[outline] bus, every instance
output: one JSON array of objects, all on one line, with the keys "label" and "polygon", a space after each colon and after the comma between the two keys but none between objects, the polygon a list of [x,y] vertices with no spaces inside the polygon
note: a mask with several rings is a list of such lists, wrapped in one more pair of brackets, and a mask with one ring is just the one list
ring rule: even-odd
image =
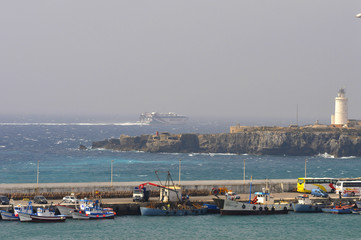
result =
[{"label": "bus", "polygon": [[361,195],[361,181],[338,181],[336,184],[336,193],[339,194],[341,193],[342,195],[346,194],[350,194],[351,196],[360,195]]},{"label": "bus", "polygon": [[333,193],[336,191],[336,187],[335,187],[338,180],[339,179],[333,178],[298,178],[297,185],[297,192],[306,193],[311,193],[311,190],[317,188],[329,193]]}]

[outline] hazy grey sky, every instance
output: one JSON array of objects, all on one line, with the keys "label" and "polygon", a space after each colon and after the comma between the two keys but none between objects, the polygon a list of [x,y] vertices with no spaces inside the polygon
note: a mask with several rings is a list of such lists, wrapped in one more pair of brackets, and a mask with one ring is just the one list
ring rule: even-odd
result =
[{"label": "hazy grey sky", "polygon": [[361,10],[361,2],[357,0],[304,0],[300,1],[280,0],[255,1],[251,0],[221,1],[204,0],[172,1],[72,0],[17,1],[3,0],[0,4],[0,114],[95,114],[124,114],[136,118],[143,111],[175,112],[193,117],[209,116],[214,117],[224,116],[240,121],[247,118],[294,118],[298,103],[300,118],[319,119],[328,123],[334,108],[334,100],[339,88],[344,87],[349,101],[349,117],[361,119],[361,19],[354,18]]}]

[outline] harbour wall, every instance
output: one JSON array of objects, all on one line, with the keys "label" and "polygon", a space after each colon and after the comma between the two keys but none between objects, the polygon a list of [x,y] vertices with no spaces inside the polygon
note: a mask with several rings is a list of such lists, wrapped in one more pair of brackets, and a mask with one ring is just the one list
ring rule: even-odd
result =
[{"label": "harbour wall", "polygon": [[[29,183],[7,184],[0,184],[0,194],[12,195],[25,194],[29,195],[46,193],[51,195],[57,193],[82,193],[108,195],[111,197],[110,193],[115,192],[119,193],[124,192],[128,193],[127,197],[132,193],[133,189],[145,182],[90,182],[88,183],[41,183],[37,184]],[[203,194],[208,193],[214,188],[225,188],[239,194],[251,192],[250,191],[251,180],[206,180],[202,181],[181,181],[182,191],[189,191],[194,193],[195,196],[198,191]],[[297,179],[267,179],[263,180],[252,180],[252,192],[262,191],[263,188],[268,188],[272,193],[291,192],[295,192],[297,185]],[[154,191],[159,191],[158,187],[147,185],[147,189]],[[175,182],[176,185],[179,182]]]},{"label": "harbour wall", "polygon": [[[249,127],[240,132],[234,133],[204,134],[177,134],[163,133],[152,135],[130,136],[122,135],[117,139],[106,139],[102,141],[97,141],[92,143],[92,149],[107,149],[123,151],[133,151],[183,153],[226,153],[245,154],[268,155],[293,155],[306,156],[327,153],[337,157],[350,156],[361,156],[361,129],[333,128],[321,129],[307,128],[259,127]],[[83,145],[80,149],[84,149]]]}]

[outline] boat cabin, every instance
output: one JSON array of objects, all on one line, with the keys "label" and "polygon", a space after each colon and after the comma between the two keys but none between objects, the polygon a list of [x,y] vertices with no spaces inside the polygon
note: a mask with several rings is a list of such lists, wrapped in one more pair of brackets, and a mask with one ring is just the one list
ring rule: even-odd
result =
[{"label": "boat cabin", "polygon": [[308,195],[306,194],[302,195],[297,196],[298,204],[306,204],[304,205],[308,204],[312,204],[312,202]]},{"label": "boat cabin", "polygon": [[255,192],[256,197],[255,198],[257,199],[256,203],[259,204],[274,204],[274,199],[269,193],[261,192]]}]

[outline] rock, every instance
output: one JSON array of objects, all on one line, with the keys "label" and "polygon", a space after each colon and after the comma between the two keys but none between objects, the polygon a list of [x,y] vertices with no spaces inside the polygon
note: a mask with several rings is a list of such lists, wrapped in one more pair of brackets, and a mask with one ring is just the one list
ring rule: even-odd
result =
[{"label": "rock", "polygon": [[87,150],[87,147],[83,145],[79,145],[79,150]]},{"label": "rock", "polygon": [[143,135],[134,137],[122,135],[119,139],[107,139],[103,141],[93,142],[92,148],[100,148],[127,151],[166,152],[195,153],[225,153],[269,155],[295,155],[306,156],[327,153],[337,157],[348,156],[361,156],[361,130],[339,129],[323,130],[325,129],[308,129],[308,130],[285,128],[269,128],[265,129],[259,128],[249,128],[247,131],[236,133],[204,134],[176,134],[162,133],[159,135]]}]

